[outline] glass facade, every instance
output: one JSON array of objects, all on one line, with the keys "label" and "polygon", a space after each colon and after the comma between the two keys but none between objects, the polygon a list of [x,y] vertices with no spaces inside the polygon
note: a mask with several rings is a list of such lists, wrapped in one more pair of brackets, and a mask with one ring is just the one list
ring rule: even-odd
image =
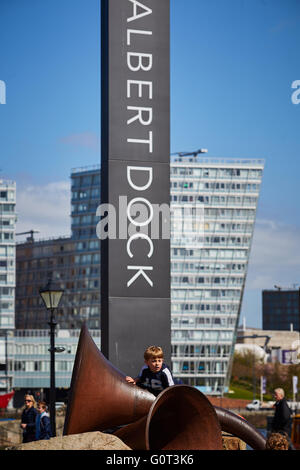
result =
[{"label": "glass facade", "polygon": [[[0,379],[0,388],[1,392],[5,391],[8,378],[8,390],[14,387],[15,393],[13,401],[13,406],[18,408],[23,406],[24,402],[24,394],[30,390],[37,398],[39,393],[45,393],[44,399],[49,403],[50,367],[49,340],[49,328],[44,330],[36,329],[17,329],[7,337],[8,376],[3,375]],[[80,333],[80,329],[59,329],[56,334],[55,343],[56,347],[64,348],[64,351],[56,354],[55,361],[56,389],[56,401],[65,401],[68,396],[74,362]],[[100,330],[88,330],[97,346],[100,347]],[[5,340],[4,336],[0,336],[0,351],[5,349]]]},{"label": "glass facade", "polygon": [[[49,329],[42,330],[36,329],[27,329],[25,330],[16,330],[13,343],[12,340],[8,345],[9,353],[12,358],[9,364],[9,370],[14,374],[14,387],[18,387],[22,388],[31,387],[36,388],[43,387],[47,388],[49,385],[50,361],[49,346]],[[80,331],[77,329],[68,330],[60,329],[57,333],[55,341],[55,346],[64,348],[64,352],[57,354],[55,359],[56,375],[56,383],[57,387],[69,387]],[[89,330],[96,344],[99,345],[100,334],[99,330]]]},{"label": "glass facade", "polygon": [[300,309],[300,290],[292,290],[281,289],[279,290],[264,290],[262,294],[263,318],[263,330],[291,330],[291,324],[293,330],[299,331]]},{"label": "glass facade", "polygon": [[16,185],[14,181],[0,180],[0,329],[12,329],[15,325],[15,236],[16,214],[15,210],[16,200]]},{"label": "glass facade", "polygon": [[74,268],[75,254],[75,244],[69,237],[63,238],[41,241],[28,241],[17,244],[17,273],[16,296],[16,329],[46,329],[49,321],[49,314],[46,309],[39,294],[39,289],[45,286],[51,277],[56,284],[65,291],[58,309],[54,312],[60,329],[66,327],[75,328],[80,314],[79,299],[80,292],[77,291],[76,273]]},{"label": "glass facade", "polygon": [[[171,290],[172,368],[174,376],[184,383],[196,386],[206,394],[219,394],[227,391],[230,372],[230,362],[234,346],[247,270],[248,262],[263,169],[263,161],[229,161],[197,158],[191,159],[178,158],[171,164],[171,201],[172,215],[171,238]],[[197,213],[198,207],[202,208],[201,220],[195,216],[189,221],[187,214]]]},{"label": "glass facade", "polygon": [[[98,239],[96,235],[96,226],[99,219],[96,215],[96,210],[100,203],[100,166],[90,166],[72,170],[71,177],[71,222],[72,238],[78,240],[93,241]],[[99,245],[92,244],[91,249],[99,248]],[[89,248],[87,244],[85,248]]]},{"label": "glass facade", "polygon": [[78,289],[84,296],[78,299],[78,304],[83,310],[80,317],[85,319],[89,328],[96,329],[100,329],[100,241],[97,236],[96,231],[96,227],[99,219],[96,215],[96,210],[100,203],[100,166],[96,166],[72,169],[71,178],[71,224],[72,238],[76,244],[74,266],[76,273]]}]

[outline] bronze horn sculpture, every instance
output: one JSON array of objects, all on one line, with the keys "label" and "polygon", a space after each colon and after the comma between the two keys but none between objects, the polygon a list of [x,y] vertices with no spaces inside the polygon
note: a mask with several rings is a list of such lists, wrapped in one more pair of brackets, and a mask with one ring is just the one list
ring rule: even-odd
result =
[{"label": "bronze horn sculpture", "polygon": [[220,425],[214,408],[206,397],[199,391],[193,387],[185,385],[176,385],[166,389],[160,393],[150,408],[148,415],[136,422],[122,428],[114,433],[130,447],[135,450],[222,450],[222,434]]},{"label": "bronze horn sculpture", "polygon": [[[170,387],[163,391],[157,398],[147,391],[125,381],[125,375],[112,365],[104,356],[96,345],[84,324],[81,329],[72,376],[63,434],[67,435],[95,431],[104,431],[117,426],[123,426],[116,434],[130,442],[129,447],[139,449],[213,449],[220,448],[220,429],[241,438],[254,449],[263,449],[265,445],[265,438],[249,423],[236,415],[220,407],[213,407],[205,396],[200,391],[193,387],[181,385]],[[197,435],[198,444],[194,439]]]},{"label": "bronze horn sculpture", "polygon": [[91,431],[102,431],[115,426],[127,424],[137,420],[147,414],[155,397],[149,392],[140,388],[133,386],[125,381],[125,376],[109,362],[99,350],[84,324],[81,329],[72,376],[70,392],[67,408],[63,434],[65,435],[81,433]]}]

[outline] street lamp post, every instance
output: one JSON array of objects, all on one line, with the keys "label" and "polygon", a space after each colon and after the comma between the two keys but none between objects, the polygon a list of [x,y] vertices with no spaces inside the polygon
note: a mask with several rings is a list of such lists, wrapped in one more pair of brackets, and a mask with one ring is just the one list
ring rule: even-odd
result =
[{"label": "street lamp post", "polygon": [[[5,381],[6,393],[8,393],[10,388],[9,384],[8,369],[8,330],[6,329],[2,329],[4,330],[0,330],[1,334],[3,331],[4,345],[5,352],[4,355],[5,355],[4,362],[5,360],[4,369],[2,366],[1,370],[4,370],[5,375]],[[2,338],[2,333],[1,336]]]},{"label": "street lamp post", "polygon": [[5,379],[6,393],[10,392],[9,391],[8,378],[8,344],[7,346],[8,338],[7,329],[4,329],[3,332],[4,341],[5,355],[5,370],[4,368],[5,375]]},{"label": "street lamp post", "polygon": [[6,392],[7,394],[10,390],[8,372],[8,331],[9,330],[5,329],[5,369],[6,387]]},{"label": "street lamp post", "polygon": [[50,421],[51,425],[52,435],[54,438],[56,435],[55,402],[56,400],[55,381],[55,334],[56,322],[54,316],[54,311],[58,306],[64,291],[55,287],[50,279],[45,287],[39,290],[40,295],[45,305],[46,309],[50,311],[50,322],[48,323],[50,327],[50,393],[49,407],[50,409]]},{"label": "street lamp post", "polygon": [[[300,344],[300,288],[299,286],[298,293],[298,324],[299,340],[299,345],[298,350],[299,352]],[[300,361],[300,358],[298,354],[297,356],[299,359]]]}]

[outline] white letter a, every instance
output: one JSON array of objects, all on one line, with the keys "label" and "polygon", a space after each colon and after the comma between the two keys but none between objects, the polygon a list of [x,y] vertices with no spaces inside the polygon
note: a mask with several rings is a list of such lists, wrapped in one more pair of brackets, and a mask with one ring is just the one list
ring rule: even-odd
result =
[{"label": "white letter a", "polygon": [[[133,14],[135,15],[127,19],[127,22],[130,22],[140,18],[147,15],[152,14],[152,10],[138,1],[136,0],[129,0],[132,4],[133,2]],[[142,8],[145,11],[137,15],[137,9],[138,7]]]}]

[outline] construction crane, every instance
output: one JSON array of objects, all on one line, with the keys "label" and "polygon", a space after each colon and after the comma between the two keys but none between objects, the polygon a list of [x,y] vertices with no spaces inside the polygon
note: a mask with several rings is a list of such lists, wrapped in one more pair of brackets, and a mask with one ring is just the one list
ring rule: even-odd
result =
[{"label": "construction crane", "polygon": [[209,151],[206,149],[200,149],[193,152],[176,152],[171,154],[171,156],[174,155],[178,155],[180,157],[190,156],[197,157],[197,155],[202,153],[206,153]]},{"label": "construction crane", "polygon": [[258,335],[254,334],[252,335],[248,335],[242,336],[244,335],[238,336],[237,335],[237,339],[252,338],[266,338],[263,348],[266,352],[267,343],[268,344],[271,338],[271,336],[265,335]]},{"label": "construction crane", "polygon": [[15,234],[18,235],[30,234],[30,236],[25,239],[30,242],[31,242],[35,241],[34,240],[33,234],[35,233],[39,233],[39,231],[35,230],[30,230],[30,231],[18,233]]}]

